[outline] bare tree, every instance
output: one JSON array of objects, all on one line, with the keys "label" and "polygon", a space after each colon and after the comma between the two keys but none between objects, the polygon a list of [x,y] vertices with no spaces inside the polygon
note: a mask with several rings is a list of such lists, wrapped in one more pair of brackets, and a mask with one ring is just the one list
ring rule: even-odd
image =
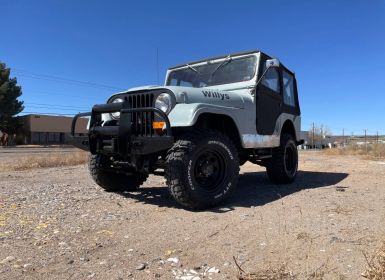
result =
[{"label": "bare tree", "polygon": [[312,145],[322,144],[323,140],[324,139],[328,136],[330,136],[332,135],[331,131],[328,126],[327,126],[323,124],[318,125],[313,123],[312,127],[309,129],[308,134],[308,138],[309,138]]}]

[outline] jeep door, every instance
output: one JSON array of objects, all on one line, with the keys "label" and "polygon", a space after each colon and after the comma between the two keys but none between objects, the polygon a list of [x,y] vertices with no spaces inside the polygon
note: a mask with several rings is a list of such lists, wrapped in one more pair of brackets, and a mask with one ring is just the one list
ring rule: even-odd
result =
[{"label": "jeep door", "polygon": [[[276,122],[280,115],[282,111],[281,76],[281,70],[275,67],[271,67],[267,72],[265,76],[256,90],[256,125],[257,133],[261,135],[272,135],[276,126]],[[263,73],[265,68],[260,66],[260,70],[259,73]],[[260,65],[265,65],[265,60],[262,60]]]}]

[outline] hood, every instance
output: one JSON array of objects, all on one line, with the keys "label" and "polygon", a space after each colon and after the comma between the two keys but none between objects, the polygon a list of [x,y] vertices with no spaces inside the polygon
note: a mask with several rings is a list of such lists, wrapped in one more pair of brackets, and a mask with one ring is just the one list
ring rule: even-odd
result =
[{"label": "hood", "polygon": [[176,97],[177,103],[184,103],[188,104],[195,103],[206,103],[225,107],[244,108],[244,97],[240,94],[235,92],[219,90],[215,89],[202,87],[202,88],[183,87],[175,86],[166,87],[173,92]]},{"label": "hood", "polygon": [[175,86],[165,86],[150,85],[146,86],[131,88],[125,92],[117,93],[117,94],[134,92],[152,90],[159,90],[164,89],[173,93],[175,97],[177,103],[191,104],[196,103],[205,103],[220,106],[238,108],[244,108],[245,99],[250,99],[252,95],[240,92],[228,91],[202,87],[202,88],[185,87]]},{"label": "hood", "polygon": [[127,90],[127,92],[136,91],[147,90],[152,89],[159,88],[162,86],[156,85],[145,85],[147,86],[143,86],[131,88]]}]

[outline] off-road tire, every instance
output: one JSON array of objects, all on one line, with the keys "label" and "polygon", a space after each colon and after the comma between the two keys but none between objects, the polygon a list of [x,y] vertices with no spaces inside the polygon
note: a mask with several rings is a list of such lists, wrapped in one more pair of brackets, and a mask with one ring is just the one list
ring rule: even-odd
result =
[{"label": "off-road tire", "polygon": [[266,162],[266,166],[267,174],[271,182],[277,184],[287,184],[292,183],[295,179],[297,174],[298,166],[298,155],[297,146],[295,142],[294,137],[290,134],[283,134],[281,137],[280,147],[273,149],[272,158]]},{"label": "off-road tire", "polygon": [[134,191],[138,189],[147,179],[148,175],[141,173],[137,172],[133,172],[131,176],[123,173],[119,173],[109,170],[108,169],[109,160],[106,156],[97,154],[98,155],[91,155],[89,159],[89,169],[91,176],[95,182],[97,184],[105,190],[109,192],[113,192]]},{"label": "off-road tire", "polygon": [[192,130],[182,135],[168,152],[166,158],[165,176],[169,190],[174,199],[185,208],[197,210],[203,209],[217,205],[225,200],[237,186],[239,171],[239,161],[237,149],[229,138],[224,134],[217,131],[209,130]]}]

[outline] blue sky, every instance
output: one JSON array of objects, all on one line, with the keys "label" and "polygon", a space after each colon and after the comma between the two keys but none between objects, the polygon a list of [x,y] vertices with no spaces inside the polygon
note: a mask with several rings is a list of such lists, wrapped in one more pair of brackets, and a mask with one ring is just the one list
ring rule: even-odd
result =
[{"label": "blue sky", "polygon": [[[356,0],[304,1],[275,0],[263,1],[99,1],[92,0],[41,1],[0,0],[2,28],[0,39],[0,59],[13,69],[12,75],[16,76],[23,89],[22,99],[25,103],[25,112],[50,112],[66,114],[87,110],[94,104],[103,102],[117,89],[157,83],[156,49],[159,51],[159,74],[161,84],[169,66],[201,58],[246,50],[259,49],[278,58],[289,68],[296,72],[299,88],[304,130],[308,129],[312,122],[326,125],[336,134],[341,134],[344,127],[346,134],[363,134],[363,129],[368,129],[368,134],[385,133],[385,4],[383,0],[360,1]],[[87,82],[88,84],[59,80],[45,75]]]}]

